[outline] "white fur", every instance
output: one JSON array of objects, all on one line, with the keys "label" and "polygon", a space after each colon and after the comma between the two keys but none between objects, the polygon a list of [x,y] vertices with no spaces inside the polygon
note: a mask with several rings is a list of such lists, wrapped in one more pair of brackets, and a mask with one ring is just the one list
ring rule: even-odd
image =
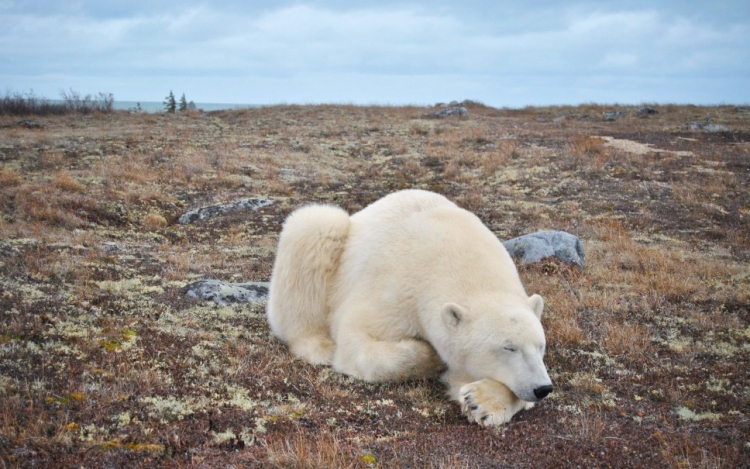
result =
[{"label": "white fur", "polygon": [[513,414],[539,400],[533,389],[552,385],[543,362],[545,339],[540,321],[544,301],[537,295],[527,296],[512,260],[500,242],[474,215],[435,193],[417,190],[392,193],[350,217],[343,210],[328,206],[308,206],[293,213],[284,224],[270,287],[267,316],[274,334],[288,343],[293,354],[314,363],[331,364],[338,371],[369,381],[388,381],[433,376],[447,364],[445,378],[451,397],[459,402],[469,419],[488,426],[507,422]]}]

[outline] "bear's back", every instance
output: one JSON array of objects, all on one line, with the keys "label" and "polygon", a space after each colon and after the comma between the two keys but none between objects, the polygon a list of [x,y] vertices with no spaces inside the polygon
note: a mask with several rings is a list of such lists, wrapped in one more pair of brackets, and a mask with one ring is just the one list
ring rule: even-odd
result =
[{"label": "bear's back", "polygon": [[366,270],[368,266],[380,265],[384,268],[395,269],[404,262],[415,261],[422,249],[416,249],[415,244],[426,248],[436,245],[436,240],[430,239],[437,231],[430,220],[436,212],[447,210],[463,211],[442,195],[422,190],[404,190],[386,196],[351,216],[350,232],[343,262],[350,260],[359,267]]},{"label": "bear's back", "polygon": [[443,206],[450,207],[457,207],[454,203],[450,201],[442,195],[427,191],[415,189],[410,189],[397,192],[387,195],[351,216],[352,222],[362,224],[392,222],[400,221],[415,214]]},{"label": "bear's back", "polygon": [[504,284],[508,287],[522,289],[512,260],[494,234],[473,214],[457,206],[441,195],[421,190],[408,190],[394,193],[374,203],[352,216],[349,237],[339,267],[337,296],[363,289],[372,294],[376,292],[400,291],[393,297],[412,296],[418,291],[427,291],[444,284],[450,290],[457,289],[467,293],[478,288],[486,289],[489,284]]}]

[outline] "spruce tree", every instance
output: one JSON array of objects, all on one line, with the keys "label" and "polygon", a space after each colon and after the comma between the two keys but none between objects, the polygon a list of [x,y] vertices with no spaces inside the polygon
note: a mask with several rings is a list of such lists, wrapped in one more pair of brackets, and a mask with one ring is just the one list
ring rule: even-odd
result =
[{"label": "spruce tree", "polygon": [[183,93],[180,100],[179,105],[179,112],[183,112],[187,111],[187,103],[186,98],[184,93]]},{"label": "spruce tree", "polygon": [[175,113],[176,109],[176,101],[173,93],[170,89],[170,92],[166,99],[164,103],[165,109],[166,112],[171,113]]}]

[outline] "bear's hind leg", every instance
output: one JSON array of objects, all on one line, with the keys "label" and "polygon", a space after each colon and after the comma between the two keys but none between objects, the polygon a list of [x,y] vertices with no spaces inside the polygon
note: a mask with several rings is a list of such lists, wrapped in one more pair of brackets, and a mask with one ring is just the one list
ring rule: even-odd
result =
[{"label": "bear's hind leg", "polygon": [[335,343],[329,337],[321,335],[312,335],[314,336],[298,337],[288,339],[289,348],[292,354],[307,361],[312,364],[317,365],[331,365],[335,349]]},{"label": "bear's hind leg", "polygon": [[435,376],[443,365],[438,355],[429,343],[418,339],[408,339],[397,341],[381,341],[365,335],[360,335],[355,338],[350,336],[347,340],[338,342],[333,361],[333,367],[338,371],[371,382],[401,381],[405,380]]},{"label": "bear's hind leg", "polygon": [[314,364],[331,364],[334,346],[330,336],[328,321],[328,296],[341,254],[347,239],[350,223],[348,214],[340,208],[329,206],[313,205],[299,209],[287,218],[281,233],[269,291],[267,307],[267,317],[272,333],[288,344],[293,354]]}]

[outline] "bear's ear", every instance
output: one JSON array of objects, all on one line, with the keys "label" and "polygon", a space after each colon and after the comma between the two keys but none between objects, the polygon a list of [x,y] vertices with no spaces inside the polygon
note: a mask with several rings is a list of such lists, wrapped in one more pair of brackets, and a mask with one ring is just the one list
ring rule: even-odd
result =
[{"label": "bear's ear", "polygon": [[538,319],[541,319],[544,307],[544,300],[539,294],[535,294],[528,298],[529,304],[534,312]]},{"label": "bear's ear", "polygon": [[466,320],[466,316],[467,310],[461,306],[455,303],[450,302],[443,305],[442,310],[442,317],[445,324],[449,329],[456,328],[461,322]]}]

